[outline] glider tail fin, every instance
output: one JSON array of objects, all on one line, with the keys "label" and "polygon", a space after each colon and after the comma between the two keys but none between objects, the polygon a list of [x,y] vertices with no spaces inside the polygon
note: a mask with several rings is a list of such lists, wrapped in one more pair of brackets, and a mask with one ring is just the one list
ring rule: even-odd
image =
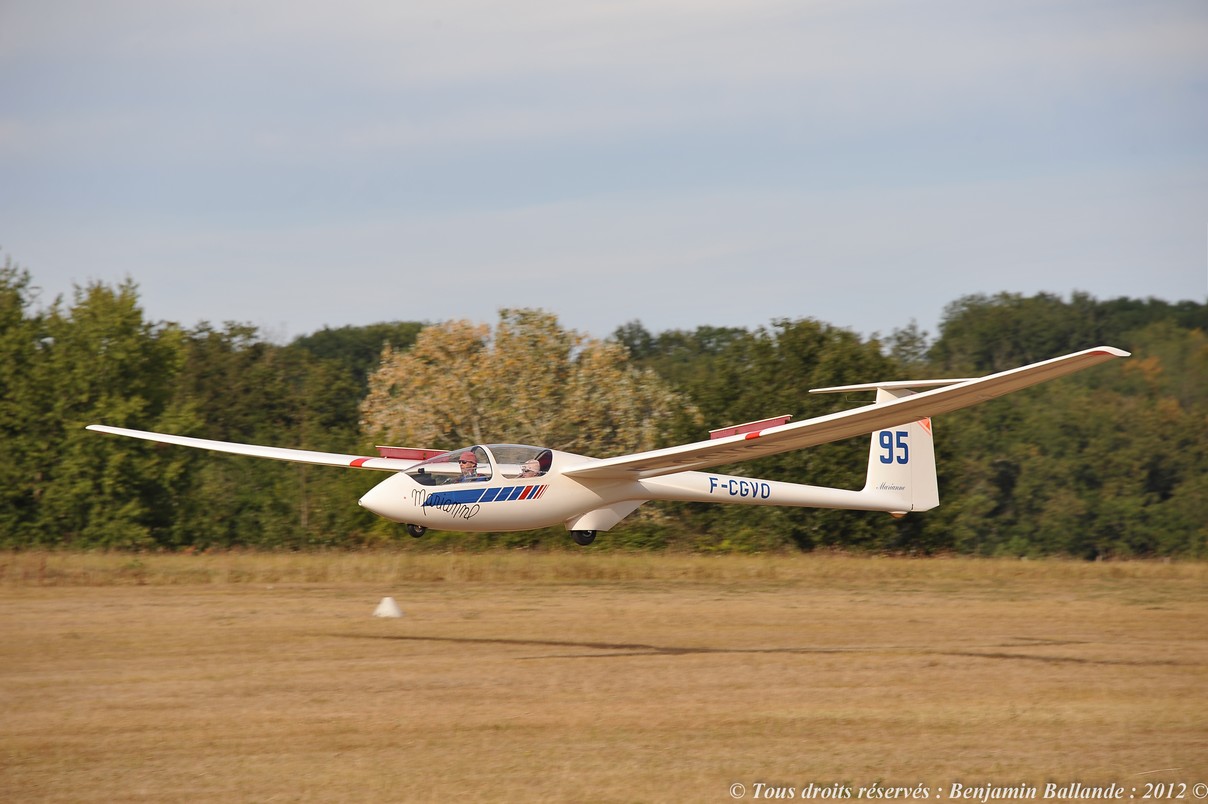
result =
[{"label": "glider tail fin", "polygon": [[[867,473],[864,492],[884,498],[893,506],[891,513],[897,517],[911,511],[924,511],[938,506],[939,498],[931,419],[925,418],[907,424],[872,432]],[[877,389],[877,405],[916,393],[908,388],[887,388],[882,386]]]}]

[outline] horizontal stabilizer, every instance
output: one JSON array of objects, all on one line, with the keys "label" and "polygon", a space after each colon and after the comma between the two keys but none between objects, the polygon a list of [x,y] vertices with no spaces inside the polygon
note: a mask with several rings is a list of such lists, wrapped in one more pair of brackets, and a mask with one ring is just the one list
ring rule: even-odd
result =
[{"label": "horizontal stabilizer", "polygon": [[962,378],[960,379],[943,379],[895,381],[851,385],[812,389],[808,392],[812,394],[826,394],[871,391],[876,391],[880,389],[893,390],[909,390],[932,387],[945,386],[968,382],[978,378]]}]

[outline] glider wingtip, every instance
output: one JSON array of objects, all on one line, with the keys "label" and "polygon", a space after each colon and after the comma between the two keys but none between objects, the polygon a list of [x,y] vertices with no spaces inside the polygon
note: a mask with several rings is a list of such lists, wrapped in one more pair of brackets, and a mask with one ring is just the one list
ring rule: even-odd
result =
[{"label": "glider wingtip", "polygon": [[1132,353],[1115,347],[1104,345],[1088,350],[1091,354],[1099,354],[1119,358],[1130,357]]}]

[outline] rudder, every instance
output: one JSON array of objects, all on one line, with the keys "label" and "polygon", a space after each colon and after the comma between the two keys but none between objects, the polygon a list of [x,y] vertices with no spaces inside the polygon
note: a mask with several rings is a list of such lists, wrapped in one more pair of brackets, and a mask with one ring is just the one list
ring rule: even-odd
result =
[{"label": "rudder", "polygon": [[[890,511],[897,517],[911,511],[924,511],[938,506],[939,500],[931,419],[927,418],[872,433],[867,474],[864,491],[881,495],[893,495],[901,504],[901,508]],[[916,393],[911,389],[878,387],[876,405]]]}]

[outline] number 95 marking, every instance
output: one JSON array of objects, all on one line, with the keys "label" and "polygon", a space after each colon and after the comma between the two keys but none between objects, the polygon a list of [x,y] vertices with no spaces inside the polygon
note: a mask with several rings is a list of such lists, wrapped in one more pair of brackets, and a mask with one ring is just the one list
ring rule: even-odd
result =
[{"label": "number 95 marking", "polygon": [[908,431],[895,431],[883,430],[878,433],[879,444],[884,453],[879,456],[881,464],[891,464],[895,462],[899,464],[907,464],[909,460],[909,449],[907,443]]}]

